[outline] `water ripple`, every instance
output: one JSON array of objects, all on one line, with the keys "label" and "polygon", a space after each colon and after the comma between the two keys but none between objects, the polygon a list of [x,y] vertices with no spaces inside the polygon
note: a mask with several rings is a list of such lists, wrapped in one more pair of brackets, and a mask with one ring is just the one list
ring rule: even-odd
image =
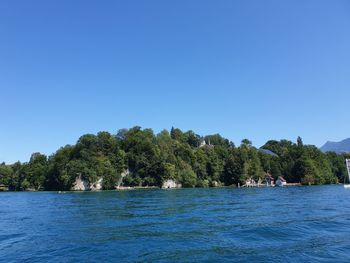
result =
[{"label": "water ripple", "polygon": [[0,261],[11,262],[172,262],[272,262],[350,262],[350,201],[350,192],[339,186],[319,186],[313,187],[242,189],[223,188],[219,189],[184,189],[172,191],[153,190],[127,191],[122,192],[74,193],[59,194],[46,192],[38,193],[0,193],[0,204],[2,208],[0,212]]}]

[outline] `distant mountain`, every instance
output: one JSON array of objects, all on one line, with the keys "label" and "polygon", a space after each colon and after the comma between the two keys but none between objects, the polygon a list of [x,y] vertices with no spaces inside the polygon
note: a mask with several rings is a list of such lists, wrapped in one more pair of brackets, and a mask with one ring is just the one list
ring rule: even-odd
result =
[{"label": "distant mountain", "polygon": [[322,152],[333,151],[339,153],[341,153],[350,152],[350,138],[343,140],[339,142],[331,142],[329,141],[324,144],[320,149]]}]

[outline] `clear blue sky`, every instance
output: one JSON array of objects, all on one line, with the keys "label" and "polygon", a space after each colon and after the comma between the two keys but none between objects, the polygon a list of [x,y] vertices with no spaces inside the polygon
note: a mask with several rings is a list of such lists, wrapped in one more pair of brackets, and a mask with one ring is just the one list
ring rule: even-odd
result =
[{"label": "clear blue sky", "polygon": [[249,138],[258,147],[270,139],[290,139],[294,141],[299,134],[306,143],[319,146],[328,140],[339,140],[350,137],[349,107],[350,97],[350,1],[314,0],[266,1],[256,0],[227,1],[183,0],[112,1],[62,0],[53,1],[1,0],[0,5],[0,162],[27,161],[32,152],[52,153],[63,145],[75,143],[80,135],[105,130],[114,133],[117,129],[136,125],[153,128],[155,132],[174,126],[184,130],[191,129],[202,135],[219,133],[238,144],[242,138]]}]

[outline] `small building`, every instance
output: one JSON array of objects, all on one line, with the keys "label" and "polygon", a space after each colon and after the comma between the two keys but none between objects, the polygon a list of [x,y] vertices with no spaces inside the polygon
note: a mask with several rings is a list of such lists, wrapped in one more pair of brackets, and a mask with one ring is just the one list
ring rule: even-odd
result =
[{"label": "small building", "polygon": [[246,180],[244,185],[242,186],[245,187],[256,187],[257,185],[256,181],[254,179],[250,178],[247,180]]},{"label": "small building", "polygon": [[205,139],[202,139],[199,145],[199,148],[206,147],[210,148],[214,148],[214,144],[213,146],[210,142],[210,139],[208,139],[208,143],[206,143]]},{"label": "small building", "polygon": [[202,139],[199,145],[199,148],[201,148],[207,145],[205,140],[203,139]]},{"label": "small building", "polygon": [[281,176],[280,175],[276,181],[276,186],[282,187],[286,185],[287,183],[287,181]]}]

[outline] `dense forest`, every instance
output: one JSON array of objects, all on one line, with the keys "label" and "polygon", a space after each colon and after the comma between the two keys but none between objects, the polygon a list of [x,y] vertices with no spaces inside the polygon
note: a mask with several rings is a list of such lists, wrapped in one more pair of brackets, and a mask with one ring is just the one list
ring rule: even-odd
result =
[{"label": "dense forest", "polygon": [[241,185],[249,178],[264,180],[268,172],[275,178],[282,175],[288,182],[307,184],[329,184],[343,182],[346,175],[345,158],[350,156],[340,155],[333,152],[323,153],[316,147],[311,145],[304,145],[300,136],[296,143],[286,140],[276,141],[272,139],[259,149],[255,148],[248,139],[244,139],[238,146],[217,134],[202,137],[192,131],[185,132],[173,127],[170,132],[165,130],[156,135],[151,129],[141,129],[141,127],[134,127],[130,129],[121,129],[114,135],[107,132],[100,132],[96,135],[88,134],[81,136],[75,145],[66,145],[50,156],[39,153],[33,153],[29,161],[24,163],[17,162],[13,164],[0,163],[0,185],[5,186],[12,190],[69,190],[78,176],[91,183],[96,182],[99,178],[103,177],[103,189],[114,189],[124,171],[130,171],[123,181],[123,186],[161,186],[164,180],[171,179],[179,183],[184,187],[203,187]]}]

